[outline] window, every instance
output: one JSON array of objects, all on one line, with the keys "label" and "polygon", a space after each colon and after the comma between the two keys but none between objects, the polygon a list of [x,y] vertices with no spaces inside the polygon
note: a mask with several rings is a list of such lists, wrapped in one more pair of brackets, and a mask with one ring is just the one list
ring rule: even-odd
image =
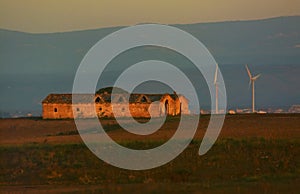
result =
[{"label": "window", "polygon": [[99,103],[101,101],[100,97],[98,97],[95,99],[95,103]]},{"label": "window", "polygon": [[143,96],[140,101],[143,103],[146,103],[147,101],[146,97],[144,96]]},{"label": "window", "polygon": [[102,107],[101,108],[100,106],[99,111],[102,111]]},{"label": "window", "polygon": [[57,108],[54,108],[54,112],[57,112]]},{"label": "window", "polygon": [[78,113],[80,110],[80,108],[79,108],[76,109]]}]

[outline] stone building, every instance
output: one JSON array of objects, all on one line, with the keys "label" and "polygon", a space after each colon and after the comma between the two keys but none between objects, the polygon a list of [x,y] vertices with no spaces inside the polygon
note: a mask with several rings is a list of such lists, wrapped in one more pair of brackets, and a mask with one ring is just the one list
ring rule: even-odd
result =
[{"label": "stone building", "polygon": [[[74,95],[70,94],[50,94],[42,101],[43,111],[43,119],[52,119],[75,118],[92,118],[96,116],[100,118],[105,117],[133,117],[140,118],[138,117],[150,118],[150,111],[153,117],[159,117],[166,114],[173,116],[181,114],[189,114],[188,100],[183,95],[171,94],[129,94],[124,91],[118,90],[112,94],[112,87],[109,88],[101,89],[95,94],[78,94]],[[72,102],[72,98],[73,96],[73,104]]]}]

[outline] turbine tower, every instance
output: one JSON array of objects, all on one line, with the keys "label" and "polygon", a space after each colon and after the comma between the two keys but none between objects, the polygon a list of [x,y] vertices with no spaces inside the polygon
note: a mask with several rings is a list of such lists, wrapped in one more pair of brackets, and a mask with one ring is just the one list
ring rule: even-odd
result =
[{"label": "turbine tower", "polygon": [[219,113],[218,106],[218,81],[217,83],[218,75],[218,63],[216,66],[216,69],[214,77],[214,82],[216,93],[215,105],[216,104],[215,110],[215,114],[218,114]]},{"label": "turbine tower", "polygon": [[256,112],[255,111],[255,81],[259,78],[261,74],[255,75],[257,76],[252,76],[250,71],[247,65],[246,64],[246,69],[250,80],[249,81],[249,85],[252,84],[252,113]]}]

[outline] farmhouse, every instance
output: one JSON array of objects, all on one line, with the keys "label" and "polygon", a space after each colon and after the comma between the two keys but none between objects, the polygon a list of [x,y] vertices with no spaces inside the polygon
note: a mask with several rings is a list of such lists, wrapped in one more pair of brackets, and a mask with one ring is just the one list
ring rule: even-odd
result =
[{"label": "farmhouse", "polygon": [[114,89],[114,93],[112,95],[112,87],[101,89],[94,94],[71,94],[50,94],[42,101],[43,113],[43,119],[55,119],[72,118],[117,117],[133,117],[140,118],[142,117],[147,118],[151,117],[150,112],[153,117],[159,117],[165,114],[173,116],[181,114],[189,114],[188,100],[183,95],[179,95],[174,92],[174,94],[130,94],[121,89]]}]

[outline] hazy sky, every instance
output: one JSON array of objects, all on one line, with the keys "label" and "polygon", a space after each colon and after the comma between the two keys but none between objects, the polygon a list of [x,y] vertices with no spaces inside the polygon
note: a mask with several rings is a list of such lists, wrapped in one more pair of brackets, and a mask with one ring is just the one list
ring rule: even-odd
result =
[{"label": "hazy sky", "polygon": [[292,15],[300,15],[300,0],[0,0],[0,28],[10,29],[29,32],[50,32],[80,30],[123,25],[133,25],[139,23],[145,23],[149,22],[154,23],[172,24],[179,23],[193,23],[234,20],[243,20],[265,18]]}]

